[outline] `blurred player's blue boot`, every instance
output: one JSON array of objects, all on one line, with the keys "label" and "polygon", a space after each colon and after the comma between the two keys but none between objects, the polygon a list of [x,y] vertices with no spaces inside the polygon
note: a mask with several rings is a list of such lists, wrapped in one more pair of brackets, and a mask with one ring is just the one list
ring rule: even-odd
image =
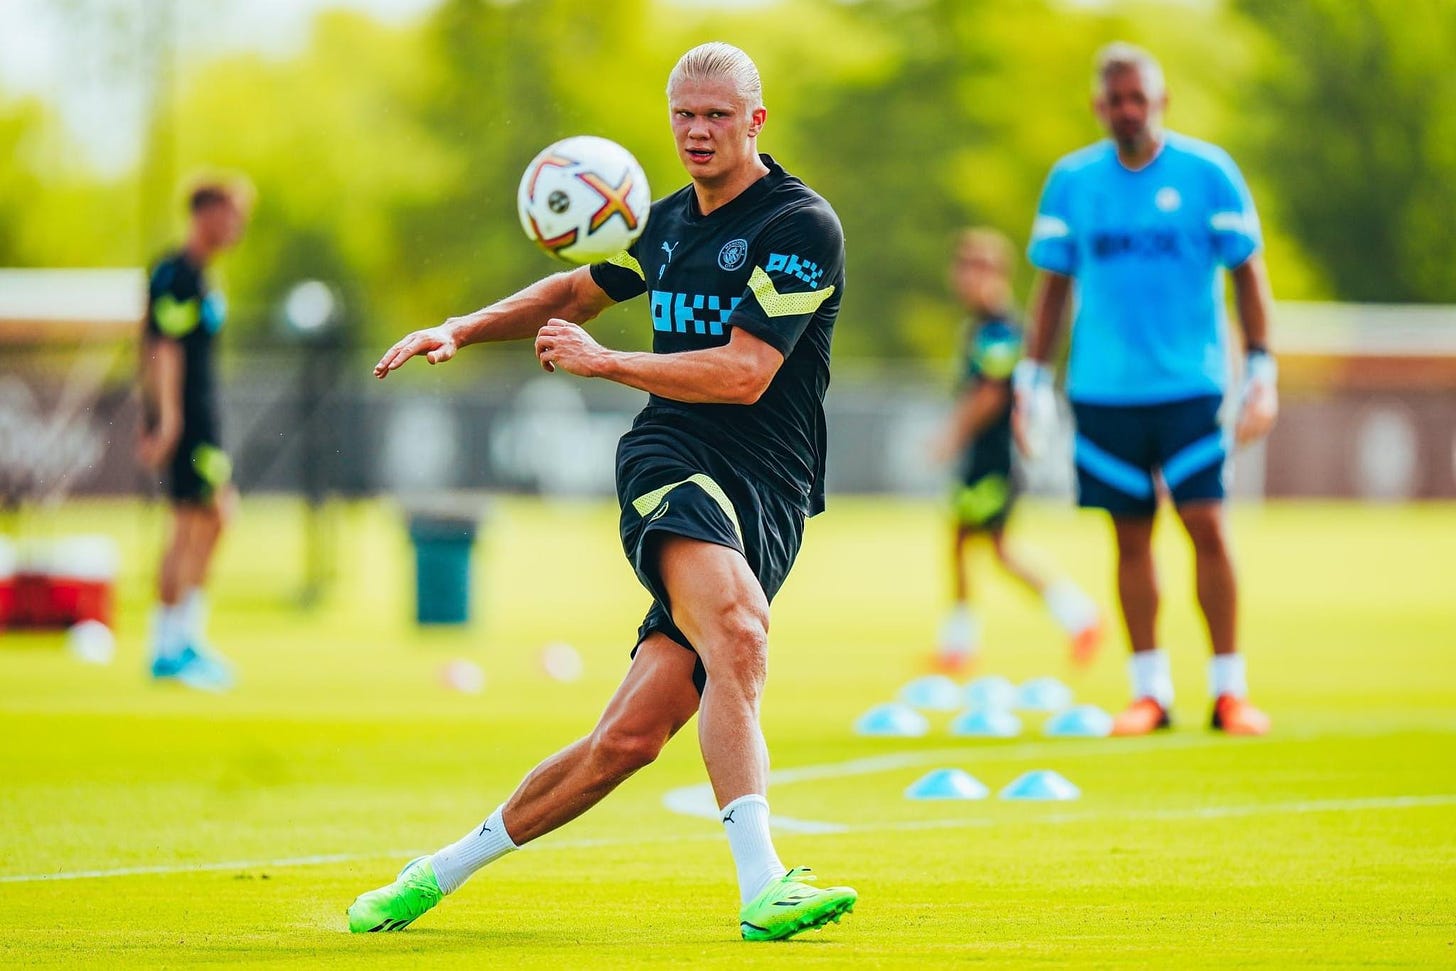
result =
[{"label": "blurred player's blue boot", "polygon": [[743,939],[749,941],[765,941],[785,939],[806,930],[819,928],[832,921],[837,923],[844,914],[852,911],[857,899],[857,891],[847,887],[816,888],[802,881],[814,879],[807,867],[796,867],[771,883],[753,900],[743,906],[740,912],[740,926]]},{"label": "blurred player's blue boot", "polygon": [[349,929],[352,933],[389,932],[403,930],[424,913],[435,906],[443,896],[437,881],[429,858],[421,856],[407,863],[394,881],[387,885],[359,896],[348,908]]},{"label": "blurred player's blue boot", "polygon": [[160,681],[173,680],[197,690],[221,692],[231,689],[234,683],[234,678],[228,665],[215,655],[189,645],[174,654],[154,656],[151,666],[152,678]]}]

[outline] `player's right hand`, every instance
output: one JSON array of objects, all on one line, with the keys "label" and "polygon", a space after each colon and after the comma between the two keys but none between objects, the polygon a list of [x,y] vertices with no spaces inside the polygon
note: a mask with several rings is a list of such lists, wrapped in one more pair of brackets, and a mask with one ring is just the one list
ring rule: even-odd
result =
[{"label": "player's right hand", "polygon": [[450,360],[458,350],[458,343],[446,325],[420,330],[407,335],[391,347],[374,367],[373,372],[376,377],[382,379],[390,372],[397,369],[412,357],[423,354],[428,362],[433,365]]},{"label": "player's right hand", "polygon": [[169,462],[175,445],[156,434],[143,434],[138,441],[136,451],[137,460],[145,467],[154,470],[160,470]]}]

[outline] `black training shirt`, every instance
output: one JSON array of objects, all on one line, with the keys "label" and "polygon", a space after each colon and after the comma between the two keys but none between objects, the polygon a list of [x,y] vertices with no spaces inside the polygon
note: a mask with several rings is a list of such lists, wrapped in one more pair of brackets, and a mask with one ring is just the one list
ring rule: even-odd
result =
[{"label": "black training shirt", "polygon": [[831,342],[844,284],[844,249],[841,222],[827,202],[766,155],[759,156],[770,171],[730,202],[705,216],[700,213],[692,184],[653,204],[643,235],[624,253],[591,267],[592,278],[612,299],[620,302],[648,292],[654,333],[653,352],[667,354],[726,345],[736,326],[778,349],[786,358],[765,393],[752,405],[685,403],[652,395],[637,422],[655,421],[681,428],[708,442],[741,469],[798,499],[809,516],[823,510],[826,433],[823,400],[828,386]]}]

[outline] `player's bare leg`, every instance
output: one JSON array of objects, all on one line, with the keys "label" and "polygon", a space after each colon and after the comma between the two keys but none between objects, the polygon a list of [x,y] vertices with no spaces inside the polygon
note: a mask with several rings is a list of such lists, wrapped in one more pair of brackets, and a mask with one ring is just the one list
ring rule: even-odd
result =
[{"label": "player's bare leg", "polygon": [[1237,580],[1228,541],[1224,505],[1218,501],[1184,503],[1178,507],[1178,512],[1195,548],[1197,598],[1206,621],[1213,653],[1210,669],[1210,686],[1214,701],[1213,726],[1235,734],[1264,734],[1269,728],[1268,717],[1248,703],[1245,669],[1242,656],[1237,653],[1236,635],[1237,615]]},{"label": "player's bare leg", "polygon": [[1009,541],[1004,526],[988,533],[993,549],[1001,566],[1016,580],[1043,599],[1053,617],[1069,636],[1073,662],[1082,665],[1088,664],[1095,655],[1103,637],[1103,626],[1100,614],[1095,604],[1083,591],[1068,579],[1052,577],[1040,567],[1018,546]]},{"label": "player's bare leg", "polygon": [[1213,653],[1218,656],[1235,653],[1237,594],[1236,578],[1226,535],[1222,502],[1210,501],[1185,503],[1176,509],[1191,540],[1195,553],[1197,598],[1206,622]]},{"label": "player's bare leg", "polygon": [[759,706],[767,671],[769,604],[743,555],[729,548],[680,536],[668,536],[660,543],[658,564],[671,606],[673,620],[693,644],[706,669],[706,682],[699,710],[699,742],[737,870],[741,898],[740,929],[747,940],[777,940],[837,919],[853,907],[858,895],[848,887],[815,888],[803,882],[809,875],[803,867],[786,872],[771,842],[767,799],[768,753],[759,722]]},{"label": "player's bare leg", "polygon": [[938,631],[938,644],[933,660],[935,667],[950,673],[961,673],[973,662],[980,640],[980,621],[970,604],[970,580],[967,560],[970,540],[976,533],[974,528],[963,523],[955,523],[951,546],[952,604]]},{"label": "player's bare leg", "polygon": [[160,565],[158,586],[159,602],[155,615],[150,670],[154,679],[179,682],[198,689],[216,691],[230,688],[234,678],[227,665],[208,650],[203,637],[205,602],[201,588],[223,527],[225,508],[221,496],[209,503],[181,503],[173,507],[171,534]]},{"label": "player's bare leg", "polygon": [[476,871],[530,841],[563,826],[597,804],[633,773],[653,761],[667,742],[694,715],[699,699],[692,679],[695,656],[659,633],[644,639],[624,679],[590,734],[540,763],[519,785],[508,801],[460,839],[429,856],[410,861],[392,883],[359,896],[347,910],[351,932],[400,931],[464,883]]},{"label": "player's bare leg", "polygon": [[721,545],[670,535],[660,545],[659,568],[670,599],[673,618],[696,649],[709,675],[699,708],[699,738],[707,771],[720,807],[744,795],[766,793],[768,764],[766,747],[759,724],[759,706],[767,669],[769,610],[767,600],[742,555]]},{"label": "player's bare leg", "polygon": [[656,632],[642,642],[628,672],[591,733],[539,764],[530,772],[504,806],[503,821],[513,841],[519,846],[567,824],[600,801],[632,774],[654,761],[665,745],[697,712],[699,697],[692,679],[695,655]]},{"label": "player's bare leg", "polygon": [[1121,735],[1143,734],[1168,725],[1168,711],[1172,702],[1172,684],[1166,655],[1156,645],[1156,622],[1159,603],[1159,590],[1152,548],[1154,516],[1113,516],[1113,524],[1117,544],[1119,597],[1125,626],[1132,650],[1130,667],[1134,698],[1131,705],[1114,720],[1113,733]]}]

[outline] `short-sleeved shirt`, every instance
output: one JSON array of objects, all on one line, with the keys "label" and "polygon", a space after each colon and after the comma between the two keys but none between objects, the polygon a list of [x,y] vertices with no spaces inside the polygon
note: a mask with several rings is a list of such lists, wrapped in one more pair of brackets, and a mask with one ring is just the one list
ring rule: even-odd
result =
[{"label": "short-sleeved shirt", "polygon": [[616,302],[648,294],[655,353],[671,354],[726,345],[737,327],[768,343],[784,355],[784,361],[763,395],[753,404],[686,403],[652,395],[636,423],[661,422],[709,443],[739,469],[792,497],[809,516],[823,509],[826,435],[823,401],[828,385],[832,335],[844,284],[844,245],[841,225],[830,204],[766,155],[760,157],[770,171],[727,204],[703,216],[692,185],[654,203],[644,233],[628,251],[590,268],[594,281]]},{"label": "short-sleeved shirt", "polygon": [[147,339],[175,340],[182,349],[184,365],[182,384],[182,442],[189,445],[199,443],[217,444],[220,440],[212,341],[225,322],[225,305],[221,294],[211,288],[202,270],[189,262],[182,250],[161,258],[150,276],[147,316],[145,327]]},{"label": "short-sleeved shirt", "polygon": [[[971,393],[983,383],[1009,381],[1012,371],[1022,355],[1022,331],[1012,320],[1000,316],[967,321],[967,330],[959,366],[960,389],[962,394]],[[989,473],[1009,474],[1012,461],[1011,400],[1008,394],[1006,403],[989,425],[969,443],[961,462],[961,478],[977,478]]]},{"label": "short-sleeved shirt", "polygon": [[1249,259],[1262,245],[1258,217],[1245,181],[1229,155],[1214,145],[1169,132],[1156,158],[1136,172],[1121,164],[1113,141],[1103,141],[1060,159],[1053,168],[1042,193],[1028,252],[1034,266],[1075,279],[1075,306],[1067,392],[1074,401],[1112,405],[1153,404],[1224,392],[1228,379],[1225,312],[1221,268],[1235,268]]}]

